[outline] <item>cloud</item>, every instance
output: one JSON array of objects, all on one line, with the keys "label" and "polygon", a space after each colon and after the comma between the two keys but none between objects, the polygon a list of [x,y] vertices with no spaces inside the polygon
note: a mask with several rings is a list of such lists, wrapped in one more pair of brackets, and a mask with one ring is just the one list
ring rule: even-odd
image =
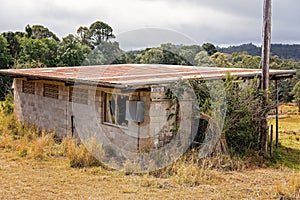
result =
[{"label": "cloud", "polygon": [[[87,0],[83,1],[65,0],[43,0],[39,1],[33,0],[2,0],[0,11],[0,32],[7,31],[23,31],[26,24],[42,24],[46,26],[61,37],[63,37],[70,33],[75,34],[78,27],[82,25],[88,26],[93,22],[97,20],[103,21],[112,26],[116,35],[132,31],[137,29],[154,28],[170,30],[186,35],[199,43],[208,41],[217,44],[236,44],[246,42],[260,43],[261,39],[262,17],[263,1],[259,0],[228,0],[224,1],[218,0],[138,0],[112,0],[108,1],[100,0]],[[300,12],[297,11],[300,6],[300,1],[296,0],[273,0],[273,42],[296,42],[300,43],[300,28],[299,24]],[[143,41],[151,43],[151,35],[149,35]],[[153,39],[158,39],[156,35]]]}]

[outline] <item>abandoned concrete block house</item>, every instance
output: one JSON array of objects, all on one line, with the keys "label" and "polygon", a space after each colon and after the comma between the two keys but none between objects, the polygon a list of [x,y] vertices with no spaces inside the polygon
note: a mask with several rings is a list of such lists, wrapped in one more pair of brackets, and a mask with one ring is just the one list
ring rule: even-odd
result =
[{"label": "abandoned concrete block house", "polygon": [[[167,65],[149,65],[123,64],[121,65],[91,66],[23,69],[0,70],[0,75],[14,77],[14,84],[15,114],[20,121],[33,124],[39,128],[54,131],[59,136],[71,135],[84,137],[82,133],[88,132],[92,134],[105,134],[108,139],[127,149],[139,149],[150,143],[154,147],[162,146],[168,138],[172,136],[172,121],[167,120],[170,113],[170,103],[165,94],[169,84],[180,79],[196,79],[207,80],[224,78],[227,73],[244,78],[261,77],[261,70],[257,69],[217,68]],[[192,102],[185,101],[181,114],[185,119],[182,125],[185,129],[192,132]],[[293,76],[295,71],[270,70],[270,78],[277,79]]]}]

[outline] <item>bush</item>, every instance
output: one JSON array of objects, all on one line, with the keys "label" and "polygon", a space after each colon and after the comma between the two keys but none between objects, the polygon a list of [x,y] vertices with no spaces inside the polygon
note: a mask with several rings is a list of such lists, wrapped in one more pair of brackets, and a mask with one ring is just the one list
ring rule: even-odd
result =
[{"label": "bush", "polygon": [[5,114],[9,114],[13,113],[14,109],[14,99],[12,94],[7,94],[9,95],[6,95],[5,101],[1,102],[1,109]]},{"label": "bush", "polygon": [[[185,91],[187,86],[192,88],[196,96],[198,105],[195,106],[199,113],[199,123],[198,132],[194,140],[196,145],[193,145],[193,148],[198,148],[203,142],[207,142],[206,137],[210,138],[214,137],[219,139],[216,145],[213,143],[214,146],[208,148],[209,151],[213,150],[210,155],[216,155],[222,153],[234,155],[243,155],[251,153],[255,150],[259,150],[259,130],[262,113],[266,112],[270,109],[270,105],[265,109],[262,108],[262,99],[263,93],[259,88],[259,83],[257,79],[244,81],[244,80],[228,75],[225,81],[204,81],[194,80],[174,85],[166,93],[169,98],[173,101],[178,101],[178,97]],[[203,149],[199,151],[199,155],[203,157],[202,151],[207,151]],[[222,122],[225,116],[224,126],[222,128]],[[205,145],[209,146],[210,144]]]}]

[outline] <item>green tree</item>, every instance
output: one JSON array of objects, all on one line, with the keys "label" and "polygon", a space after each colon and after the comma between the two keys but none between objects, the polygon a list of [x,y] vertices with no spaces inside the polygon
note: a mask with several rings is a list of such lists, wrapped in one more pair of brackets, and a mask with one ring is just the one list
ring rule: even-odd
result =
[{"label": "green tree", "polygon": [[91,25],[89,29],[91,36],[90,34],[92,44],[95,46],[99,45],[101,42],[105,42],[109,41],[109,39],[115,38],[114,33],[113,35],[113,30],[109,25],[105,23],[100,21],[97,21],[92,24]]},{"label": "green tree", "polygon": [[61,43],[59,45],[58,49],[57,58],[59,62],[58,66],[78,66],[82,64],[87,55],[90,51],[90,48],[86,45],[82,45],[79,40],[78,38],[71,34],[69,34],[69,35],[63,38]]},{"label": "green tree", "polygon": [[213,44],[209,43],[204,43],[202,46],[202,47],[206,52],[207,50],[208,55],[211,56],[215,53],[218,52],[216,48]]},{"label": "green tree", "polygon": [[178,48],[176,47],[177,46],[171,43],[164,43],[166,44],[162,44],[161,43],[160,48],[165,50],[168,51],[175,53],[179,54],[178,53]]},{"label": "green tree", "polygon": [[258,69],[260,65],[261,61],[261,57],[260,56],[256,56],[244,55],[242,58],[242,60],[234,64],[233,66],[239,68],[245,68]]},{"label": "green tree", "polygon": [[198,66],[213,66],[213,62],[212,60],[206,51],[201,51],[197,53],[194,60],[195,60],[195,64]]},{"label": "green tree", "polygon": [[107,24],[101,21],[97,21],[93,23],[92,23],[89,28],[82,26],[80,26],[77,30],[77,34],[80,39],[80,42],[83,44],[88,45],[92,48],[90,49],[94,49],[99,45],[104,42],[109,42],[109,40],[115,38],[115,36],[113,33],[113,29]]},{"label": "green tree", "polygon": [[46,52],[45,56],[45,60],[43,62],[49,67],[57,67],[58,65],[59,60],[57,59],[57,55],[59,54],[58,50],[60,43],[53,39],[44,38],[46,39],[42,39],[42,40],[47,46],[49,50],[49,51]]},{"label": "green tree", "polygon": [[59,41],[59,38],[51,31],[48,28],[41,25],[34,25],[32,26],[28,25],[25,27],[25,31],[26,33],[28,38],[32,38],[45,39],[45,38],[50,39],[54,39],[55,41]]},{"label": "green tree", "polygon": [[12,61],[12,57],[9,52],[8,46],[8,42],[7,42],[6,38],[1,35],[0,36],[0,68],[3,69],[3,68],[5,69],[9,68],[10,62]]},{"label": "green tree", "polygon": [[113,61],[113,64],[125,64],[134,63],[134,60],[132,59],[131,58],[128,54],[124,53],[126,54],[123,54],[117,58]]},{"label": "green tree", "polygon": [[122,61],[118,60],[123,55],[123,51],[120,49],[119,44],[118,42],[103,42],[91,51],[85,60],[83,64],[86,65],[91,65],[110,64],[115,64],[120,62]]},{"label": "green tree", "polygon": [[156,47],[154,48],[148,48],[142,51],[141,52],[138,56],[139,63],[148,64],[163,64],[182,65],[192,65],[188,61],[181,57],[176,53],[166,50],[160,47]]},{"label": "green tree", "polygon": [[90,36],[90,32],[88,28],[86,27],[80,26],[77,30],[77,34],[79,38],[79,42],[80,40],[81,44],[91,46],[89,41],[90,39],[89,40]]},{"label": "green tree", "polygon": [[217,52],[212,55],[210,57],[213,62],[216,66],[217,67],[229,67],[231,66],[231,62],[230,64],[227,57],[225,54],[218,52]]},{"label": "green tree", "polygon": [[47,55],[50,50],[47,45],[43,40],[35,38],[36,39],[30,38],[19,38],[19,40],[21,48],[19,55],[18,63],[15,63],[15,67],[20,68],[45,67],[44,66],[46,65],[48,61],[47,59]]},{"label": "green tree", "polygon": [[143,51],[142,52],[139,57],[139,62],[145,64],[156,64],[154,63],[160,64],[164,64],[164,59],[163,50],[159,48],[150,48]]},{"label": "green tree", "polygon": [[300,81],[298,81],[294,87],[292,91],[292,93],[294,96],[294,102],[297,104],[298,108],[298,112],[300,112]]},{"label": "green tree", "polygon": [[16,34],[12,32],[6,32],[2,33],[2,34],[5,38],[8,44],[8,47],[10,55],[14,58],[17,58],[21,50],[20,42],[19,42],[17,34]]}]

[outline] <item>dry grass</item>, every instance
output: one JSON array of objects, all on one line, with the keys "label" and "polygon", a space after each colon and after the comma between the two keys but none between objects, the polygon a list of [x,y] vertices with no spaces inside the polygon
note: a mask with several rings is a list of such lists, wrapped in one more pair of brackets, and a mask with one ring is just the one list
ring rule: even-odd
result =
[{"label": "dry grass", "polygon": [[101,164],[96,158],[92,156],[91,152],[87,150],[87,148],[93,151],[102,151],[102,147],[96,146],[96,143],[92,141],[89,143],[91,147],[86,147],[82,144],[79,144],[77,139],[74,139],[67,137],[65,138],[64,138],[61,144],[61,146],[62,150],[69,160],[71,168],[72,167],[76,167],[81,168],[86,167],[101,166]]},{"label": "dry grass", "polygon": [[[281,199],[299,199],[300,181],[300,173],[287,168],[282,165],[274,167],[265,167],[263,161],[254,156],[246,160],[232,159],[227,156],[221,156],[198,161],[190,155],[179,160],[167,169],[154,173],[134,174],[137,166],[129,162],[125,164],[124,171],[110,171],[96,165],[101,165],[91,155],[87,149],[101,152],[102,148],[91,141],[90,146],[86,147],[71,138],[64,138],[60,144],[56,142],[52,133],[37,130],[33,127],[19,124],[9,117],[0,116],[0,199],[7,199]],[[281,133],[281,147],[296,149],[300,149],[299,143],[289,143],[290,140],[297,141],[295,135]],[[294,130],[299,122],[296,115],[281,125],[282,130],[288,126]]]},{"label": "dry grass", "polygon": [[277,182],[276,185],[278,193],[280,194],[282,198],[289,199],[300,199],[300,173],[295,173],[289,177],[288,181],[281,182]]},{"label": "dry grass", "polygon": [[284,104],[280,105],[278,110],[280,115],[288,115],[286,114],[292,115],[290,114],[297,115],[298,113],[298,107],[294,104],[296,103],[286,103],[288,104]]},{"label": "dry grass", "polygon": [[106,170],[100,167],[84,168],[70,168],[68,159],[64,157],[55,157],[42,160],[16,156],[16,152],[0,149],[0,179],[1,181],[0,194],[1,199],[108,199],[277,199],[281,196],[274,187],[275,184],[280,183],[289,182],[289,177],[290,171],[283,171],[272,169],[261,169],[240,171],[222,172],[214,170],[198,170],[197,166],[187,164],[178,169],[178,174],[165,178],[157,178],[148,174],[126,176],[123,172],[111,171]]}]

